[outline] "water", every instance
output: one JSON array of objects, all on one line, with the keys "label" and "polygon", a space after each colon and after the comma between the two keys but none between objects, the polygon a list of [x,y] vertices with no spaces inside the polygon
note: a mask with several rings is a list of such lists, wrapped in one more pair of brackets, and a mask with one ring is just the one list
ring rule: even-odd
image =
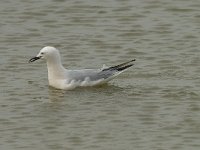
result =
[{"label": "water", "polygon": [[[100,1],[86,0],[82,1],[72,0],[47,0],[43,1],[7,0],[1,0],[0,5],[0,58],[1,69],[0,82],[1,87],[0,114],[0,149],[19,150],[33,150],[37,149],[50,150],[134,150],[189,150],[200,150],[200,80],[199,76],[200,72],[200,48],[199,44],[200,38],[200,17],[199,13],[200,5],[198,0],[160,0],[120,0]],[[47,45],[54,46],[60,50],[64,65],[68,68],[99,68],[103,64],[112,65],[136,58],[135,66],[105,86],[90,88],[81,88],[71,91],[57,90],[48,86],[46,65],[42,60],[31,64],[27,63],[29,59],[37,54],[40,49]]]}]

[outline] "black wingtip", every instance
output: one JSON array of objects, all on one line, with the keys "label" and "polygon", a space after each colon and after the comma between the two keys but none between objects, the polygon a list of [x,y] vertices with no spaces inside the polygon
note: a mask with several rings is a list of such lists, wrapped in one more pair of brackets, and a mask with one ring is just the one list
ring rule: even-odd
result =
[{"label": "black wingtip", "polygon": [[135,64],[130,64],[116,69],[118,71],[122,71],[134,65]]},{"label": "black wingtip", "polygon": [[135,59],[133,59],[129,61],[118,65],[107,68],[102,70],[102,71],[113,70],[121,71],[130,67],[134,65],[133,64],[132,62],[137,60]]}]

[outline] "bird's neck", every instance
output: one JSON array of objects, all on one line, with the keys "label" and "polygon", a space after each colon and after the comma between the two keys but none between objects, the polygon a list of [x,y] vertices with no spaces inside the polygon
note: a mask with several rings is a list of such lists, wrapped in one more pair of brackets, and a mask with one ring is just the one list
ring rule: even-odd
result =
[{"label": "bird's neck", "polygon": [[52,61],[47,61],[48,76],[48,79],[51,80],[60,79],[64,79],[65,77],[65,70],[61,62],[62,61],[54,60],[50,60]]}]

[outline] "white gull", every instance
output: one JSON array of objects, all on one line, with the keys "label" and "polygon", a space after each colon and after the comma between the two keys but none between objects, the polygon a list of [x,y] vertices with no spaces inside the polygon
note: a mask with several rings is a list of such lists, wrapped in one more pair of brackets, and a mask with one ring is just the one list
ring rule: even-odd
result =
[{"label": "white gull", "polygon": [[55,48],[53,47],[47,46],[43,48],[42,48],[37,56],[30,59],[29,62],[34,62],[35,60],[42,59],[42,58],[46,60],[47,64],[49,85],[55,88],[60,89],[65,89],[67,90],[76,88],[74,87],[87,86],[93,86],[102,84],[106,83],[121,73],[128,68],[132,66],[133,66],[133,61],[135,61],[135,59],[115,66],[109,67],[103,66],[103,68],[99,69],[89,69],[73,70],[65,69],[62,64],[60,55],[59,51]]}]

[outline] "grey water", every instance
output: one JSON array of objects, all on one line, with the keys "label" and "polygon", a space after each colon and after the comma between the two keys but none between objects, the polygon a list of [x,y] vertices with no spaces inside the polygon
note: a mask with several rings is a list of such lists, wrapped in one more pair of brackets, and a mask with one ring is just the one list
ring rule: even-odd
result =
[{"label": "grey water", "polygon": [[[7,150],[189,150],[200,150],[200,35],[200,2],[196,0],[98,0],[37,0],[33,1],[23,0],[0,0],[0,7],[0,137],[0,150]],[[58,90],[48,86],[46,63],[42,60],[31,64],[27,61],[37,54],[41,48],[48,45],[60,49],[64,66],[71,69],[88,68],[99,68],[104,64],[110,66],[132,59],[136,59],[135,65],[107,85],[88,88],[79,88],[69,91]]]}]

